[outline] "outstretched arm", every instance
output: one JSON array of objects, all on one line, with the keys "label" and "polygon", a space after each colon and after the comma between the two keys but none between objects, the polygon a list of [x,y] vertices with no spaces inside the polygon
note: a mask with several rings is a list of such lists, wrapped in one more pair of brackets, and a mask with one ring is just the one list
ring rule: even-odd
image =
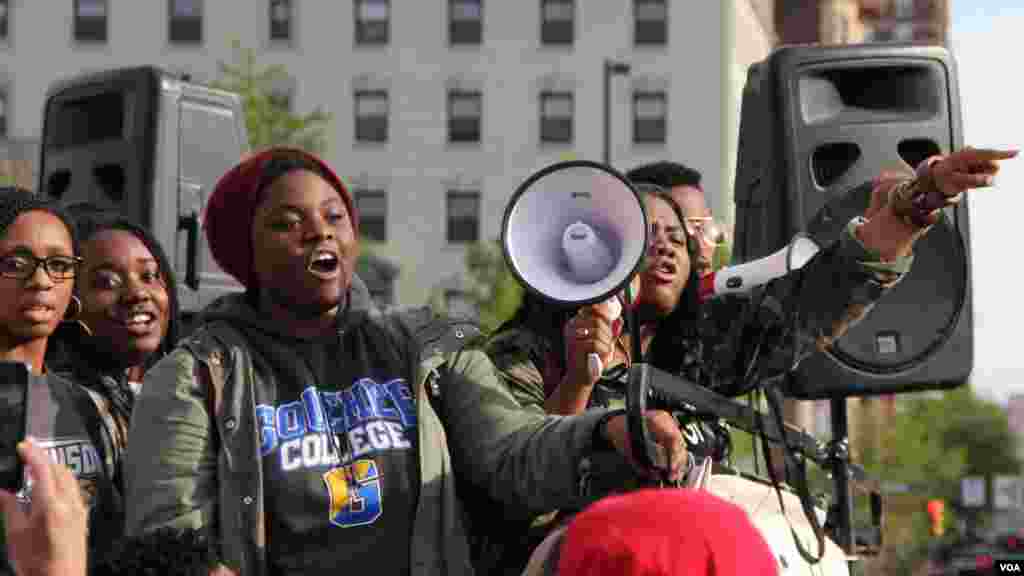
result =
[{"label": "outstretched arm", "polygon": [[871,203],[863,217],[852,220],[837,242],[823,249],[807,265],[765,286],[758,309],[752,308],[750,295],[722,297],[705,303],[703,311],[704,365],[701,384],[728,394],[742,393],[751,383],[746,381],[755,354],[760,354],[757,365],[761,378],[784,372],[812,353],[828,349],[853,326],[866,316],[878,301],[908,272],[912,263],[914,245],[941,216],[941,208],[957,203],[966,190],[991,186],[1000,161],[1017,156],[1015,151],[967,149],[945,156],[934,157],[921,164],[915,174],[884,173],[873,184]]},{"label": "outstretched arm", "polygon": [[939,219],[941,209],[959,202],[963,193],[971,189],[990,187],[1000,167],[999,161],[1016,157],[1017,151],[966,148],[946,156],[935,156],[922,163],[913,178],[883,178],[876,187],[871,207],[865,215],[867,221],[857,228],[857,237],[865,247],[877,253],[882,261],[891,261],[911,254],[914,243]]}]

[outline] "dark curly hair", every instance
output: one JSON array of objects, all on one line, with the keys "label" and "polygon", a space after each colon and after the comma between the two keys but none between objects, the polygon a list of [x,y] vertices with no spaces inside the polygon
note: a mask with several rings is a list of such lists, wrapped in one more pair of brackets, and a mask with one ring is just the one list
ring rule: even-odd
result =
[{"label": "dark curly hair", "polygon": [[[678,302],[671,312],[657,321],[655,335],[645,356],[654,367],[673,373],[678,373],[682,366],[683,356],[680,352],[683,348],[684,341],[698,338],[698,322],[700,310],[700,301],[699,294],[700,278],[695,266],[691,265],[688,279]],[[669,193],[663,190],[650,193],[668,204],[681,222],[685,221],[683,210]],[[687,230],[686,235],[688,253],[693,257],[695,244]],[[685,225],[682,230],[686,231]]]},{"label": "dark curly hair", "polygon": [[660,161],[635,167],[626,174],[627,179],[635,183],[646,183],[656,185],[666,190],[679,186],[690,186],[701,189],[702,174],[697,170],[676,162]]}]

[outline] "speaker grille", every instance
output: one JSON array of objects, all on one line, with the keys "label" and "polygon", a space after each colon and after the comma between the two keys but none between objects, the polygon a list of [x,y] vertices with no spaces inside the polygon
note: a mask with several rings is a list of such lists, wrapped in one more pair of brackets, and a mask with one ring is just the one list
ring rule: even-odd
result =
[{"label": "speaker grille", "polygon": [[915,260],[909,274],[883,298],[863,321],[849,330],[836,344],[831,354],[837,361],[859,372],[878,374],[896,374],[912,369],[926,360],[947,342],[958,322],[967,293],[967,263],[960,236],[947,218],[937,225],[915,246]]}]

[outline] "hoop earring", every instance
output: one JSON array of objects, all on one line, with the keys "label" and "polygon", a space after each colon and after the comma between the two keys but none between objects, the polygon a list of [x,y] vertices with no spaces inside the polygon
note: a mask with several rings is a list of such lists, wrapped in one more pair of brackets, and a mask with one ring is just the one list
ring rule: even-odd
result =
[{"label": "hoop earring", "polygon": [[68,322],[75,322],[82,313],[82,304],[80,299],[75,295],[71,295],[69,305],[64,316],[63,321]]},{"label": "hoop earring", "polygon": [[80,316],[83,310],[83,306],[80,299],[76,296],[72,295],[70,300],[68,309],[66,311],[62,322],[76,324],[89,336],[93,335],[92,331],[85,322],[79,319]]}]

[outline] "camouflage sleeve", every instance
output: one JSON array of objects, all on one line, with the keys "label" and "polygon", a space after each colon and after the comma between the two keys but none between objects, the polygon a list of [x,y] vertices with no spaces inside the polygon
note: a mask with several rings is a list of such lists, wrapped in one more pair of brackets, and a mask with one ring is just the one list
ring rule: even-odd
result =
[{"label": "camouflage sleeve", "polygon": [[[595,498],[585,478],[590,456],[594,454],[594,433],[606,410],[594,409],[572,416],[543,415],[539,410],[524,410],[498,380],[493,363],[480,350],[467,350],[457,354],[449,363],[441,411],[447,429],[453,468],[468,481],[505,505],[533,513],[545,513],[552,510],[584,506]],[[609,453],[624,462],[617,454]]]},{"label": "camouflage sleeve", "polygon": [[126,535],[134,536],[160,528],[199,529],[216,524],[217,475],[217,456],[205,388],[194,374],[197,362],[191,352],[180,347],[160,361],[147,373],[142,391],[134,406],[129,434],[131,439],[125,461],[124,469],[126,489]]},{"label": "camouflage sleeve", "polygon": [[543,375],[535,360],[538,355],[536,343],[525,333],[519,330],[510,330],[494,336],[485,346],[485,351],[495,366],[499,380],[521,406],[526,409],[545,413],[545,388]]},{"label": "camouflage sleeve", "polygon": [[[803,267],[775,280],[763,287],[761,299],[750,294],[728,295],[706,302],[702,308],[701,319],[704,363],[708,368],[702,384],[729,394],[742,393],[751,383],[743,382],[755,353],[759,353],[757,366],[760,378],[768,378],[782,373],[812,354],[828,349],[852,327],[865,317],[879,300],[909,271],[913,258],[907,257],[891,262],[881,262],[880,255],[866,248],[854,234],[859,218],[849,224],[836,242],[820,251]],[[771,345],[756,352],[759,343]],[[751,307],[756,300],[758,309]]]}]

